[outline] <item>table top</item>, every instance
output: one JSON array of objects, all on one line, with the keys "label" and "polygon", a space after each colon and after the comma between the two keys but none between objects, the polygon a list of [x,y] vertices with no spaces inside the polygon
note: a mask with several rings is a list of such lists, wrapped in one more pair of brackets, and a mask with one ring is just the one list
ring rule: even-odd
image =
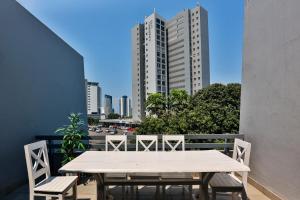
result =
[{"label": "table top", "polygon": [[235,160],[216,150],[206,150],[204,151],[182,151],[168,152],[162,151],[152,152],[120,151],[116,152],[110,151],[87,151],[82,154],[59,169],[60,172],[72,172],[95,173],[148,173],[167,173],[198,172],[245,172],[250,171],[249,167],[240,163]]}]

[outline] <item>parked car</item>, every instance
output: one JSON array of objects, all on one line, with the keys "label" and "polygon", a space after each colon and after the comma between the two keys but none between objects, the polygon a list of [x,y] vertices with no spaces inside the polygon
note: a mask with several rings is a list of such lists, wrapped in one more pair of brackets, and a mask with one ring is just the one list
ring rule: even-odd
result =
[{"label": "parked car", "polygon": [[117,134],[117,130],[114,128],[110,128],[109,131],[110,134]]},{"label": "parked car", "polygon": [[96,129],[96,133],[98,133],[102,132],[102,130],[98,128]]}]

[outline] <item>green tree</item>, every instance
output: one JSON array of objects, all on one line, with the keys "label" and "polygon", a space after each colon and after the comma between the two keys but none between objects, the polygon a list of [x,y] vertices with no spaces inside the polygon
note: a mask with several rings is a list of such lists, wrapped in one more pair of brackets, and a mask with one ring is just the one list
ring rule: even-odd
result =
[{"label": "green tree", "polygon": [[175,89],[171,91],[167,98],[161,94],[157,93],[149,96],[146,102],[146,108],[149,114],[141,124],[138,130],[139,134],[155,133],[174,134],[203,133],[208,134],[237,133],[239,128],[240,102],[240,98],[241,88],[240,84],[232,83],[227,85],[219,84],[213,84],[199,91],[195,95],[190,96],[183,90]]},{"label": "green tree", "polygon": [[136,132],[137,134],[141,134],[145,135],[150,134],[161,134],[165,133],[165,120],[164,122],[163,118],[160,118],[152,116],[147,116],[149,117],[146,117],[137,129]]},{"label": "green tree", "polygon": [[99,119],[91,117],[88,117],[88,125],[97,125],[99,123]]},{"label": "green tree", "polygon": [[150,94],[146,101],[146,109],[149,113],[151,115],[157,115],[155,116],[160,117],[166,112],[167,104],[167,100],[165,96],[160,93],[152,93],[154,94]]},{"label": "green tree", "polygon": [[63,155],[63,159],[62,164],[65,164],[72,160],[76,157],[76,151],[79,150],[85,150],[85,146],[82,141],[82,136],[86,135],[87,133],[85,129],[85,125],[83,120],[81,118],[81,114],[77,113],[71,113],[68,118],[70,122],[70,124],[56,130],[56,133],[62,134],[63,136],[63,141],[61,147],[61,152]]},{"label": "green tree", "polygon": [[116,113],[110,113],[109,115],[108,113],[107,119],[119,119],[120,117],[120,115]]}]

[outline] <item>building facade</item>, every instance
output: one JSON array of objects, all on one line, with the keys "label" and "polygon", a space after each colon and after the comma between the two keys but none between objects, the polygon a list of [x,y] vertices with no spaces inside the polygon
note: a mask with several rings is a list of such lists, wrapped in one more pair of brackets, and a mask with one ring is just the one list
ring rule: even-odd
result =
[{"label": "building facade", "polygon": [[300,61],[300,26],[299,22],[300,14],[299,10],[300,6],[300,1],[296,0],[273,0],[269,1],[253,0],[245,1],[245,19],[243,69],[241,101],[240,133],[245,134],[246,140],[252,143],[250,166],[251,171],[249,175],[253,180],[264,188],[271,191],[281,199],[298,200],[300,196],[300,177],[299,173],[300,165],[300,136],[299,132],[300,128],[300,92],[299,88],[300,84],[300,69],[299,65]]},{"label": "building facade", "polygon": [[1,113],[0,118],[1,134],[0,157],[1,161],[0,170],[0,198],[17,187],[27,182],[27,173],[23,145],[34,142],[34,137],[39,134],[54,135],[57,128],[69,123],[67,116],[71,113],[81,113],[85,122],[87,123],[85,90],[84,67],[83,57],[62,39],[36,18],[24,8],[16,1],[7,0],[0,0],[0,91],[2,92],[0,104],[0,109]]},{"label": "building facade", "polygon": [[122,96],[119,100],[119,113],[121,117],[127,117],[128,115],[128,97],[126,96]]},{"label": "building facade", "polygon": [[131,33],[132,39],[131,37],[132,57],[132,111],[134,120],[142,119],[144,117],[145,113],[144,114],[145,106],[145,52],[145,45],[143,45],[145,41],[144,34],[144,26],[143,24],[139,24],[132,28]]},{"label": "building facade", "polygon": [[199,5],[192,9],[187,9],[179,13],[170,20],[166,20],[155,12],[149,16],[145,18],[144,24],[136,25],[132,30],[132,52],[133,58],[132,65],[133,83],[132,81],[133,119],[138,120],[142,119],[145,115],[145,101],[150,93],[160,93],[167,96],[171,89],[182,89],[191,95],[210,84],[209,53],[208,30],[208,14],[206,10]]},{"label": "building facade", "polygon": [[104,112],[106,116],[107,117],[110,113],[114,113],[113,112],[112,104],[113,104],[112,100],[112,96],[108,95],[105,95],[104,98]]},{"label": "building facade", "polygon": [[87,80],[86,85],[86,89],[87,107],[87,114],[90,115],[100,115],[101,113],[101,87],[100,87],[98,82],[88,82]]}]

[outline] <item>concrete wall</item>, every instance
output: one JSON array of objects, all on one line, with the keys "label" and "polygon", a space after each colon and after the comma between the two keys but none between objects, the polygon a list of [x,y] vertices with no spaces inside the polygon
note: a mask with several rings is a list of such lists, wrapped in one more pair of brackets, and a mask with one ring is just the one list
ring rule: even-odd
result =
[{"label": "concrete wall", "polygon": [[267,188],[279,195],[284,199],[295,200],[299,200],[300,196],[300,83],[300,11],[300,0],[247,0],[245,3],[245,41],[242,85],[241,114],[240,132],[246,134],[246,139],[252,143],[251,162],[250,166],[252,170],[250,176]]},{"label": "concrete wall", "polygon": [[12,189],[19,184],[27,180],[27,173],[26,169],[23,145],[32,142],[36,134],[54,134],[55,129],[67,123],[67,115],[71,112],[82,112],[86,117],[86,106],[84,76],[83,57],[75,51],[62,40],[15,1],[13,0],[0,0],[0,89],[1,93],[0,104],[0,158],[1,162],[0,167],[0,196]]}]

